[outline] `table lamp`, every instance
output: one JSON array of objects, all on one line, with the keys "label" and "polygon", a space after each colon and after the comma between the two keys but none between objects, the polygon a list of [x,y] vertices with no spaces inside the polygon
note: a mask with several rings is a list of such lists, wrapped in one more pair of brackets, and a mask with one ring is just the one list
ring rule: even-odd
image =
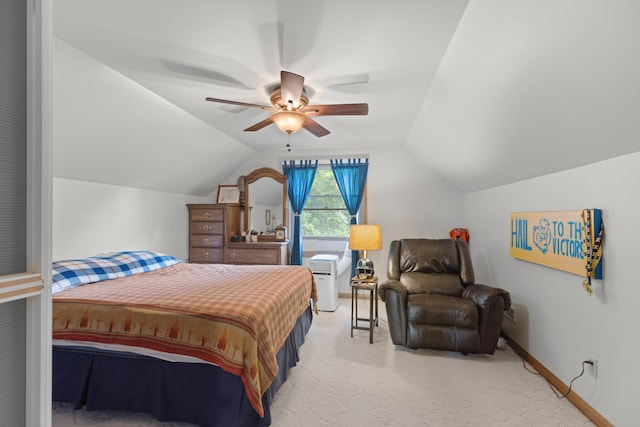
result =
[{"label": "table lamp", "polygon": [[381,250],[382,248],[380,225],[362,224],[355,224],[350,227],[349,249],[354,250],[363,250],[363,257],[358,260],[356,267],[356,272],[359,279],[364,279],[373,277],[374,273],[373,262],[367,258],[367,251],[372,250]]}]

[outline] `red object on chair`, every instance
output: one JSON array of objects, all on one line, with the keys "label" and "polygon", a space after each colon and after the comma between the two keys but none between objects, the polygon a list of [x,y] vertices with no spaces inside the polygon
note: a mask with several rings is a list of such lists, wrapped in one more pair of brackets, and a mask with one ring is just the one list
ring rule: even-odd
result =
[{"label": "red object on chair", "polygon": [[469,243],[469,233],[468,229],[464,228],[454,228],[449,231],[450,238],[454,240],[459,239],[463,240],[467,243]]}]

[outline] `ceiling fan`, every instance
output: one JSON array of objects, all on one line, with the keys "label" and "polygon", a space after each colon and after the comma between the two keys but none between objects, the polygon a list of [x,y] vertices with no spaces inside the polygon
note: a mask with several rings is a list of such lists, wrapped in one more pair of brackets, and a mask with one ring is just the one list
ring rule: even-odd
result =
[{"label": "ceiling fan", "polygon": [[302,127],[319,138],[331,133],[311,117],[324,116],[353,115],[368,115],[368,103],[346,104],[308,105],[308,98],[304,88],[304,77],[287,71],[282,70],[280,78],[280,85],[273,89],[270,99],[272,106],[240,102],[208,97],[206,101],[222,103],[262,109],[273,113],[270,117],[247,128],[243,131],[257,131],[273,123],[282,131],[288,134],[295,133]]}]

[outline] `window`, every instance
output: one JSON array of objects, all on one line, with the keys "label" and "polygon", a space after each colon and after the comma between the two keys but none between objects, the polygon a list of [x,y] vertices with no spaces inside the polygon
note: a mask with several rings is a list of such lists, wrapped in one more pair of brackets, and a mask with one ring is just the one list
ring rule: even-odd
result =
[{"label": "window", "polygon": [[332,237],[349,238],[350,216],[347,210],[331,169],[330,165],[318,165],[318,167],[310,193],[301,215],[302,233],[304,237]]}]

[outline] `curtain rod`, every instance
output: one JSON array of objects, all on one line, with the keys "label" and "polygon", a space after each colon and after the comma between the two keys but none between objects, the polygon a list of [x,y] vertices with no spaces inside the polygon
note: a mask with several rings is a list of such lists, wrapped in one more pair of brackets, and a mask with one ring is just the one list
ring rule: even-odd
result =
[{"label": "curtain rod", "polygon": [[351,159],[353,158],[368,159],[370,155],[364,154],[348,154],[350,155],[320,156],[294,156],[278,157],[278,161],[281,163],[284,161],[294,160],[298,161],[303,160],[321,160],[344,159]]}]

